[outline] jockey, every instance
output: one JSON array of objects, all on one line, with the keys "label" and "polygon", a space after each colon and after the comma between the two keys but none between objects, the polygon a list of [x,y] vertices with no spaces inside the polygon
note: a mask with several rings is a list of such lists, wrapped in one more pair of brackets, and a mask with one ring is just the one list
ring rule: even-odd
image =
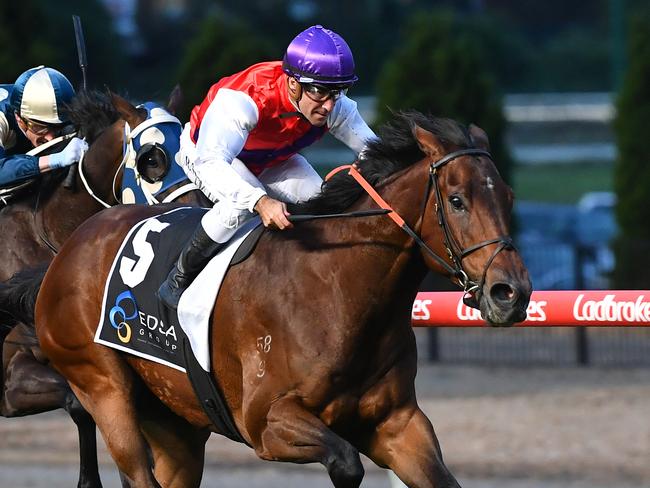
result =
[{"label": "jockey", "polygon": [[206,214],[181,253],[177,262],[158,292],[159,297],[171,308],[176,308],[181,294],[206,264],[232,236],[241,224],[258,214],[266,227],[285,229],[291,227],[285,202],[305,201],[319,192],[323,180],[298,151],[314,143],[328,132],[359,154],[368,140],[377,137],[360,116],[356,103],[346,96],[347,91],[357,80],[352,53],[348,45],[340,35],[317,24],[298,34],[290,43],[282,61],[263,62],[220,80],[210,88],[204,101],[193,109],[190,120],[181,135],[180,162],[188,176],[216,205]]},{"label": "jockey", "polygon": [[72,86],[65,76],[55,69],[40,66],[26,71],[20,75],[13,85],[0,85],[0,187],[8,186],[34,177],[41,173],[57,168],[68,166],[78,161],[88,145],[80,138],[72,138],[61,152],[39,157],[25,154],[28,150],[46,143],[59,136],[67,121],[62,109],[63,105],[70,102],[75,93]]}]

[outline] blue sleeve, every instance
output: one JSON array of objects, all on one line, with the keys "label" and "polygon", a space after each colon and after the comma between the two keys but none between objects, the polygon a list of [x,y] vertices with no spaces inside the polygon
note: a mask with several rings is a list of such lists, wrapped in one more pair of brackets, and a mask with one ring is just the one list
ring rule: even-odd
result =
[{"label": "blue sleeve", "polygon": [[5,155],[4,149],[0,147],[0,187],[8,186],[35,177],[40,173],[39,166],[39,158],[35,156],[23,155]]}]

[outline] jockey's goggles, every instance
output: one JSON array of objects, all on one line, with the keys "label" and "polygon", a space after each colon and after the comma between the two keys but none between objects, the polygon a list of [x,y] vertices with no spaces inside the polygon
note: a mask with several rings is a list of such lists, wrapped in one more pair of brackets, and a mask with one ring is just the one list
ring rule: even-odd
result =
[{"label": "jockey's goggles", "polygon": [[45,135],[49,133],[56,135],[64,128],[64,124],[53,125],[51,124],[44,124],[31,120],[27,118],[22,118],[26,125],[29,131],[36,135],[40,136]]},{"label": "jockey's goggles", "polygon": [[341,96],[346,94],[348,90],[348,87],[337,87],[331,88],[324,85],[309,83],[301,83],[302,91],[312,100],[321,103],[331,99],[334,101],[338,100]]}]

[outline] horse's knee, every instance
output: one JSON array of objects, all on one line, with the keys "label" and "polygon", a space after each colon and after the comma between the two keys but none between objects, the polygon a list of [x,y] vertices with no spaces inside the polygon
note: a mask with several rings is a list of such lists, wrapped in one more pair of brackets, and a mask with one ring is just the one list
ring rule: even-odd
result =
[{"label": "horse's knee", "polygon": [[325,463],[326,468],[333,483],[336,488],[356,488],[360,486],[365,473],[358,451],[351,445],[344,441],[336,449],[332,449],[331,453]]},{"label": "horse's knee", "polygon": [[13,355],[11,359],[7,361],[0,405],[0,411],[3,416],[21,416],[39,413],[56,409],[64,406],[65,396],[69,388],[64,378],[55,371],[36,361],[30,351],[19,351]]}]

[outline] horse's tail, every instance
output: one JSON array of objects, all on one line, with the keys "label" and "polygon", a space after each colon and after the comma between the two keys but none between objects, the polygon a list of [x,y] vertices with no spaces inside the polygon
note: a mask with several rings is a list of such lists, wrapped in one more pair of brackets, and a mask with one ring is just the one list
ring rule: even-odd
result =
[{"label": "horse's tail", "polygon": [[37,296],[47,268],[47,263],[40,266],[20,271],[7,281],[0,284],[0,327],[11,328],[18,323],[22,323],[32,325],[34,322],[34,311]]}]

